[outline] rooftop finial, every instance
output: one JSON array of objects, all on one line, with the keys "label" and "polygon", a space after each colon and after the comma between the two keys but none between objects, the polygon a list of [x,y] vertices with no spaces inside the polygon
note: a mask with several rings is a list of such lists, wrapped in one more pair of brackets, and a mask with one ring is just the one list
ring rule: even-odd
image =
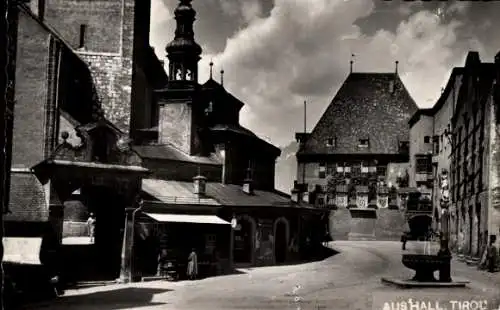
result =
[{"label": "rooftop finial", "polygon": [[354,72],[353,71],[353,66],[355,54],[351,54],[350,67],[350,73]]},{"label": "rooftop finial", "polygon": [[224,69],[222,68],[220,72],[221,76],[221,86],[225,85],[224,84]]},{"label": "rooftop finial", "polygon": [[395,63],[395,74],[398,74],[398,67],[399,61],[396,60]]},{"label": "rooftop finial", "polygon": [[214,64],[212,60],[209,64],[210,68],[210,79],[212,79],[213,75],[213,66]]}]

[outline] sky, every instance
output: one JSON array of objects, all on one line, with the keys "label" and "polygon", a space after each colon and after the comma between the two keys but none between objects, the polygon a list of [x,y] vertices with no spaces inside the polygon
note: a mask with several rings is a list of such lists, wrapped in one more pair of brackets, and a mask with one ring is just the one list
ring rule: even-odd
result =
[{"label": "sky", "polygon": [[[394,72],[395,60],[399,61],[398,72],[418,106],[424,108],[434,105],[454,66],[463,66],[467,52],[471,50],[478,51],[483,61],[490,62],[500,49],[500,35],[495,35],[495,29],[499,29],[500,2],[462,1],[436,1],[332,0],[194,0],[192,4],[197,13],[195,25],[195,39],[203,48],[202,59],[199,64],[199,82],[207,81],[209,74],[209,61],[214,61],[214,79],[220,80],[220,68],[224,69],[224,87],[246,104],[240,114],[241,124],[277,146],[287,146],[293,141],[295,132],[303,130],[304,107],[303,102],[307,100],[307,130],[311,131],[349,73],[349,62],[354,54],[353,72]],[[173,15],[177,0],[152,0],[150,43],[160,59],[165,59],[165,46],[173,38],[175,26]]]}]

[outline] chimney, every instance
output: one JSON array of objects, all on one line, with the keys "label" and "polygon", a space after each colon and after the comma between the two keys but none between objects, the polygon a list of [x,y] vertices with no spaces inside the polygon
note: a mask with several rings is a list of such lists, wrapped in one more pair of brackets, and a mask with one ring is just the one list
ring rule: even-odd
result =
[{"label": "chimney", "polygon": [[297,180],[295,180],[294,183],[294,185],[291,191],[291,198],[292,202],[296,203],[300,203],[301,199],[301,191],[299,188]]},{"label": "chimney", "polygon": [[199,171],[198,175],[193,178],[194,192],[196,194],[199,196],[203,196],[206,195],[206,184],[207,178],[201,175]]},{"label": "chimney", "polygon": [[250,166],[247,169],[247,173],[246,177],[243,182],[243,192],[244,192],[249,195],[251,195],[254,193],[253,188],[253,180],[251,175],[252,173]]}]

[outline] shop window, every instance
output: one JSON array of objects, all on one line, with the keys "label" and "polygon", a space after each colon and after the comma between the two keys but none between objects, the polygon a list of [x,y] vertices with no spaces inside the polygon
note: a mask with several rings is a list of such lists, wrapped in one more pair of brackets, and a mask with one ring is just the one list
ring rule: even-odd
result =
[{"label": "shop window", "polygon": [[319,173],[318,177],[322,179],[326,178],[326,163],[320,163],[319,168]]}]

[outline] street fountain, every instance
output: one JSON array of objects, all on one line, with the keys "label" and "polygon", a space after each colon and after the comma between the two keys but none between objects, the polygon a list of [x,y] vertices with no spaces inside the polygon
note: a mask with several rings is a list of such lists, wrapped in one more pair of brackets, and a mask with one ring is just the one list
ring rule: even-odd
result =
[{"label": "street fountain", "polygon": [[[383,282],[405,287],[464,287],[469,282],[461,281],[452,281],[450,269],[452,256],[448,246],[449,234],[449,215],[448,210],[450,202],[449,197],[448,174],[446,170],[443,170],[440,176],[440,189],[441,229],[439,233],[440,240],[439,245],[439,250],[435,254],[430,249],[430,243],[432,216],[434,212],[431,200],[423,196],[420,191],[416,190],[409,192],[408,197],[406,211],[406,217],[411,231],[405,237],[409,240],[424,241],[424,253],[403,253],[402,258],[402,262],[404,266],[415,271],[414,277],[410,280],[402,280],[383,278]],[[439,271],[439,279],[434,278],[435,271]]]}]

